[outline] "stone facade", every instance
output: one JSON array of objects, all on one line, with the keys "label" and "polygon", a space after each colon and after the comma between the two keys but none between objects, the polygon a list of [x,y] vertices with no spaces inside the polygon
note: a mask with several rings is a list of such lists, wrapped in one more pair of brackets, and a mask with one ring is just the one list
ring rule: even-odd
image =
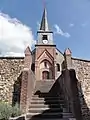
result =
[{"label": "stone facade", "polygon": [[13,84],[14,86],[15,81],[17,81],[17,79],[19,76],[23,68],[24,62],[24,58],[0,58],[0,100],[2,100],[7,101],[11,103],[12,101],[12,97],[14,89]]},{"label": "stone facade", "polygon": [[[77,58],[72,58],[72,66],[75,70],[77,79],[78,79],[78,84],[79,82],[78,86],[79,94],[82,108],[85,108],[83,109],[82,110],[82,114],[84,114],[85,115],[86,113],[86,116],[90,115],[90,110],[89,112],[90,106],[90,61],[86,60],[76,59]],[[87,120],[89,119],[84,118]]]},{"label": "stone facade", "polygon": [[[27,59],[26,59],[22,57],[23,58],[0,58],[0,100],[8,101],[8,102],[12,103],[12,99],[14,88],[14,84],[16,80],[17,82],[18,77],[20,76],[21,72],[25,66],[25,62],[27,62]],[[90,61],[86,60],[77,59],[75,58],[71,58],[71,60],[72,68],[75,69],[77,80],[78,78],[78,84],[79,82],[78,87],[80,92],[79,93],[81,94],[79,94],[82,107],[86,104],[86,105],[89,110],[90,106],[90,81],[89,83],[90,79]],[[61,72],[63,68],[62,69],[62,64],[65,59],[64,54],[62,54],[56,47],[56,53],[53,54],[56,54],[56,64],[59,64],[60,66],[60,71],[57,71],[57,79],[61,74]],[[32,52],[31,55],[29,56],[31,56],[33,60],[32,59],[32,63],[35,63],[36,49],[35,49],[32,55]],[[86,111],[83,111],[83,115],[85,112]],[[27,57],[27,54],[24,55]],[[40,56],[42,53],[41,51],[41,53]],[[69,60],[68,57],[67,59]],[[30,64],[28,67],[29,68]],[[83,101],[84,98],[84,103]]]},{"label": "stone facade", "polygon": [[77,78],[81,85],[82,91],[84,95],[85,100],[88,106],[90,107],[90,61],[81,60],[77,59],[72,59],[72,65],[76,72]]},{"label": "stone facade", "polygon": [[[21,71],[24,67],[24,58],[1,58],[0,61],[0,100],[6,100],[11,102],[12,101],[12,97],[13,87],[14,82],[16,81],[21,72]],[[82,92],[84,95],[85,100],[87,105],[90,107],[90,87],[89,89],[90,81],[89,83],[90,77],[90,61],[83,60],[77,59],[72,58],[72,67],[74,68],[76,72],[77,78],[80,84],[81,84]],[[62,69],[62,64],[64,60],[64,56],[63,55],[60,51],[56,49],[56,64],[57,62],[60,66],[60,70],[59,72],[57,70],[57,76],[58,74],[59,73],[60,76]],[[35,54],[34,55],[35,57]]]}]

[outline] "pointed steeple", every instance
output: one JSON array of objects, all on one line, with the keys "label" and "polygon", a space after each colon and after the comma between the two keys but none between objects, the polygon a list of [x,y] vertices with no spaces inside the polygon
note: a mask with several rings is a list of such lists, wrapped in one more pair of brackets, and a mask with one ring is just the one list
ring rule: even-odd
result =
[{"label": "pointed steeple", "polygon": [[45,7],[44,10],[41,23],[40,28],[40,30],[45,31],[49,31],[48,23],[47,16],[47,12]]},{"label": "pointed steeple", "polygon": [[38,37],[38,39],[37,44],[40,45],[54,45],[53,38],[53,31],[52,33],[51,29],[49,29],[47,17],[47,12],[45,7],[44,6],[44,10],[41,22],[39,30],[37,31]]}]

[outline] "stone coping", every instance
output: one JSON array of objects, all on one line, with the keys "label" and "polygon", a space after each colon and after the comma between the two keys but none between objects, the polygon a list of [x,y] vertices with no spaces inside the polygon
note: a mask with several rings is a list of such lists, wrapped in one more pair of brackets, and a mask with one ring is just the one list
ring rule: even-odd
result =
[{"label": "stone coping", "polygon": [[24,59],[24,57],[0,57],[0,59]]},{"label": "stone coping", "polygon": [[90,60],[88,60],[77,58],[72,57],[72,58],[70,59],[75,60],[86,62],[90,62]]}]

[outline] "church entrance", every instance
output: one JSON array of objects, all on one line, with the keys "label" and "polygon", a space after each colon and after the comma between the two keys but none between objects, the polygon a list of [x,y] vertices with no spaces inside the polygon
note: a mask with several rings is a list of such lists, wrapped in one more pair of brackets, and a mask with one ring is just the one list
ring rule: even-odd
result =
[{"label": "church entrance", "polygon": [[47,71],[43,71],[42,74],[42,79],[49,79],[49,72]]}]

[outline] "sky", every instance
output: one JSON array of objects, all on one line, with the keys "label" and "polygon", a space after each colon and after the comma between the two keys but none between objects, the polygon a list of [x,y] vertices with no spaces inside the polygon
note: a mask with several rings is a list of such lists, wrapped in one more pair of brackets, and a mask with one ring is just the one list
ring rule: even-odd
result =
[{"label": "sky", "polygon": [[[63,53],[66,48],[70,48],[72,52],[72,56],[75,57],[85,59],[90,59],[90,53],[89,55],[90,47],[90,0],[44,0],[46,1],[46,5],[48,17],[49,26],[52,30],[54,33],[54,42],[59,50]],[[22,56],[26,47],[29,45],[32,50],[37,40],[37,35],[38,25],[40,24],[43,12],[44,6],[43,0],[0,0],[0,55],[3,56]]]}]

